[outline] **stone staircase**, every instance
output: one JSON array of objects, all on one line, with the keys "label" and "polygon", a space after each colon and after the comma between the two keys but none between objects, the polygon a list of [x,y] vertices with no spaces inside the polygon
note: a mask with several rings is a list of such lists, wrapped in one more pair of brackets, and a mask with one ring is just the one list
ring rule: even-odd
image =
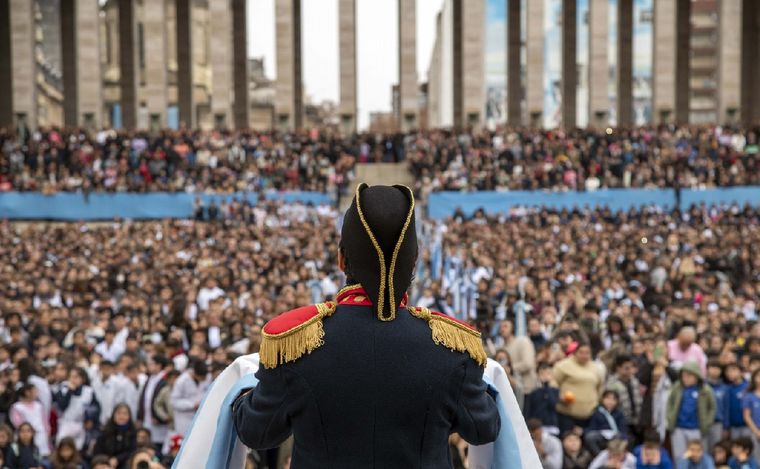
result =
[{"label": "stone staircase", "polygon": [[356,178],[349,194],[341,198],[340,210],[343,211],[349,207],[357,184],[364,182],[371,186],[380,184],[385,185],[402,184],[413,188],[414,183],[414,179],[408,168],[408,164],[404,162],[400,163],[358,163],[356,166]]}]

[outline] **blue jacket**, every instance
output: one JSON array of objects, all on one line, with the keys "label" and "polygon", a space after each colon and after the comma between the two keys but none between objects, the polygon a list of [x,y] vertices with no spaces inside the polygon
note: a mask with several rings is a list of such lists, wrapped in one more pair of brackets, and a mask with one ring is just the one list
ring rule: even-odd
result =
[{"label": "blue jacket", "polygon": [[644,464],[641,460],[642,444],[634,448],[633,453],[636,458],[636,469],[673,469],[672,461],[667,451],[663,448],[660,449],[660,461],[659,465]]},{"label": "blue jacket", "polygon": [[731,457],[728,462],[728,466],[732,469],[758,469],[758,465],[750,454],[750,456],[747,461],[741,463],[737,461],[734,457]]},{"label": "blue jacket", "polygon": [[742,399],[748,385],[747,381],[743,380],[739,383],[730,383],[726,384],[724,403],[724,417],[725,415],[724,426],[727,428],[732,428],[745,427],[746,425],[744,421],[742,407]]},{"label": "blue jacket", "polygon": [[696,463],[682,457],[678,460],[677,464],[676,469],[715,469],[714,461],[711,456],[705,453],[700,460]]},{"label": "blue jacket", "polygon": [[708,384],[712,387],[716,402],[716,409],[715,422],[725,423],[728,409],[726,402],[728,387],[721,379],[720,381],[714,383],[708,381]]},{"label": "blue jacket", "polygon": [[557,413],[555,409],[559,399],[559,389],[546,383],[531,392],[525,397],[524,406],[524,413],[526,420],[533,418],[539,419],[544,426],[558,426],[558,420]]},{"label": "blue jacket", "polygon": [[[587,431],[591,431],[612,430],[605,415],[597,408],[590,418],[588,426],[586,428]],[[617,425],[619,433],[623,438],[627,438],[627,423],[623,414],[619,408],[616,408],[610,413]]]}]

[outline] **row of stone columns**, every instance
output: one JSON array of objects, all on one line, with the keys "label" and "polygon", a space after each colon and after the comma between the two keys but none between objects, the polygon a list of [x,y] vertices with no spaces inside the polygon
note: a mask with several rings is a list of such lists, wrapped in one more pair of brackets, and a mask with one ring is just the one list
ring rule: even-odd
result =
[{"label": "row of stone columns", "polygon": [[[740,118],[746,124],[759,122],[760,115],[760,91],[756,84],[760,81],[760,5],[753,0],[720,0],[720,30],[718,93],[719,122],[730,122]],[[691,0],[658,0],[654,2],[653,53],[653,119],[655,123],[687,123],[689,119],[690,81],[690,30]],[[527,122],[523,122],[521,106],[520,59],[520,0],[507,0],[507,72],[508,122],[539,126],[543,115],[544,33],[544,1],[526,1],[526,38],[525,99]],[[608,24],[609,0],[589,0],[589,125],[599,127],[608,124]],[[619,125],[630,126],[633,122],[633,0],[617,0],[618,33],[617,44],[617,120]],[[576,43],[577,23],[576,0],[562,0],[562,126],[574,127],[576,123],[577,51]]]},{"label": "row of stone columns", "polygon": [[[166,127],[169,100],[167,35],[176,34],[178,71],[176,100],[181,123],[192,128],[196,123],[193,94],[192,29],[192,0],[153,0],[144,2],[143,29],[145,47],[144,62],[144,101],[151,127]],[[104,123],[103,80],[100,53],[100,8],[97,0],[60,0],[61,43],[64,122],[67,126],[99,127]],[[210,20],[210,63],[212,89],[211,108],[215,123],[219,127],[248,127],[248,72],[246,18],[246,0],[209,0]],[[37,68],[35,46],[34,2],[30,0],[0,0],[0,127],[21,121],[33,129],[37,120]],[[119,89],[122,127],[135,128],[138,122],[138,90],[140,65],[139,61],[135,0],[117,0],[119,41]],[[171,1],[176,9],[176,31],[167,30],[167,10]]]}]

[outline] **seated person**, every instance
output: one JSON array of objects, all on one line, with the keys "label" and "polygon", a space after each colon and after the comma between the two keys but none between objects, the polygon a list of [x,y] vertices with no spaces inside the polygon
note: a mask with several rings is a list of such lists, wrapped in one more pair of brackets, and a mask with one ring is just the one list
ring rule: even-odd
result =
[{"label": "seated person", "polygon": [[759,469],[756,461],[752,458],[753,444],[752,440],[748,437],[740,437],[732,441],[731,451],[732,455],[728,462],[728,466],[732,469]]},{"label": "seated person", "polygon": [[633,452],[637,462],[637,469],[673,469],[672,461],[667,451],[661,445],[659,434],[656,430],[650,428],[645,431],[643,439],[643,444],[636,447]]},{"label": "seated person", "polygon": [[562,438],[563,452],[563,462],[562,469],[586,469],[589,465],[593,457],[589,451],[582,446],[582,442],[579,434],[574,431],[566,431]]},{"label": "seated person", "polygon": [[627,451],[627,441],[619,438],[614,438],[608,442],[607,448],[599,453],[589,465],[589,469],[636,469],[636,459],[634,455]]},{"label": "seated person", "polygon": [[627,439],[627,424],[621,410],[618,407],[618,396],[616,392],[612,390],[605,390],[602,395],[600,404],[592,416],[584,434],[584,443],[591,453],[595,455],[607,446],[607,443],[614,438]]},{"label": "seated person", "polygon": [[676,469],[715,469],[715,466],[712,457],[704,451],[702,440],[697,439],[688,441],[687,446],[687,450],[685,454],[677,460],[677,464]]}]

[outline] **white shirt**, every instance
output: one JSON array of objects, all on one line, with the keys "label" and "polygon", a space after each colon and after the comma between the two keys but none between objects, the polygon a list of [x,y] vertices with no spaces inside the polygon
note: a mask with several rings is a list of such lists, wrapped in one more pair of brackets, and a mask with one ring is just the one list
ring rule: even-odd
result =
[{"label": "white shirt", "polygon": [[96,345],[94,350],[104,358],[102,359],[108,360],[114,364],[125,350],[125,348],[114,340],[114,341],[110,346],[105,340]]},{"label": "white shirt", "polygon": [[204,381],[196,382],[190,369],[178,377],[172,390],[171,396],[171,400],[174,411],[174,428],[175,432],[184,436],[190,428],[197,406],[199,406],[210,384],[210,379],[208,376]]},{"label": "white shirt", "polygon": [[198,305],[201,310],[207,310],[210,302],[221,296],[225,294],[224,290],[223,290],[217,286],[211,289],[205,288],[205,287],[200,289],[197,296],[196,301]]}]

